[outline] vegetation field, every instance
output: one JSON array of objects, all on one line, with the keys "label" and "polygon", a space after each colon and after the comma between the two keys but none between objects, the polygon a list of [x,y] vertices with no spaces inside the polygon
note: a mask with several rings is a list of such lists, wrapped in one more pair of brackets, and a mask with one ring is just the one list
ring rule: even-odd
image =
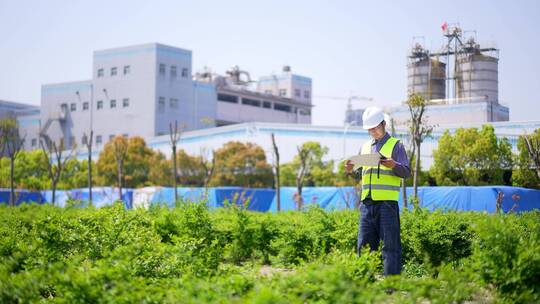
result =
[{"label": "vegetation field", "polygon": [[237,207],[208,210],[204,203],[181,203],[175,208],[154,207],[149,210],[126,210],[118,204],[104,208],[57,208],[49,206],[25,205],[18,207],[0,207],[0,303],[51,302],[66,303],[385,303],[532,303],[540,301],[540,213],[508,214],[460,213],[429,213],[421,209],[413,212],[403,212],[401,217],[404,267],[402,275],[384,278],[380,253],[363,253],[359,258],[355,252],[359,211],[353,210],[328,212],[318,208],[274,214],[249,212]]}]

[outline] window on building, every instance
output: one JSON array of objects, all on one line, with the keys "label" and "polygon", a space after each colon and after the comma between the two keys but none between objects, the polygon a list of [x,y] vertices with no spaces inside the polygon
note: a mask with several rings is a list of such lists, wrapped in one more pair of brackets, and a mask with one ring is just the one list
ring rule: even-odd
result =
[{"label": "window on building", "polygon": [[310,91],[309,90],[305,90],[304,93],[304,98],[309,99],[310,97]]},{"label": "window on building", "polygon": [[165,75],[165,68],[166,68],[165,64],[160,63],[159,66],[159,74],[161,75]]},{"label": "window on building", "polygon": [[272,106],[271,102],[267,101],[263,101],[263,108],[268,108],[268,109],[272,108]]},{"label": "window on building", "polygon": [[187,78],[189,77],[188,73],[189,74],[188,68],[182,68],[182,76],[183,78]]},{"label": "window on building", "polygon": [[247,105],[249,105],[253,106],[260,107],[260,102],[261,101],[247,98],[242,98],[242,104]]},{"label": "window on building", "polygon": [[102,137],[101,135],[97,135],[96,138],[96,144],[98,145],[102,144]]},{"label": "window on building", "polygon": [[299,114],[304,116],[308,116],[311,115],[311,110],[309,109],[299,109],[300,113]]},{"label": "window on building", "polygon": [[104,76],[104,70],[105,69],[101,68],[97,70],[97,77],[100,78]]},{"label": "window on building", "polygon": [[34,138],[32,139],[31,140],[31,147],[36,147],[37,145],[37,140],[38,139]]},{"label": "window on building", "polygon": [[103,108],[103,101],[99,100],[98,102],[97,100],[97,108],[98,110]]},{"label": "window on building", "polygon": [[276,103],[274,105],[274,109],[279,111],[290,112],[291,112],[291,107],[288,105]]},{"label": "window on building", "polygon": [[285,89],[279,89],[279,96],[286,96],[287,94],[287,90]]},{"label": "window on building", "polygon": [[129,107],[130,103],[130,102],[129,98],[125,98],[122,100],[122,104],[123,108]]},{"label": "window on building", "polygon": [[163,97],[159,97],[158,104],[158,109],[159,113],[163,113],[165,110],[165,98]]},{"label": "window on building", "polygon": [[226,94],[218,94],[218,101],[233,103],[238,103],[238,96]]},{"label": "window on building", "polygon": [[67,112],[68,106],[66,103],[62,103],[61,106],[61,111],[65,113]]},{"label": "window on building", "polygon": [[72,112],[76,111],[76,103],[71,103],[70,106],[70,111]]},{"label": "window on building", "polygon": [[131,66],[127,65],[123,67],[123,74],[126,75],[130,73],[130,67]]},{"label": "window on building", "polygon": [[87,145],[88,141],[88,136],[87,138],[86,134],[82,136],[81,141],[82,145]]},{"label": "window on building", "polygon": [[83,102],[83,111],[85,111],[89,109],[89,102]]},{"label": "window on building", "polygon": [[125,138],[128,138],[128,134],[126,133],[125,133],[121,135]]},{"label": "window on building", "polygon": [[177,67],[175,66],[171,66],[170,69],[170,74],[171,78],[176,78],[177,76]]},{"label": "window on building", "polygon": [[70,146],[72,146],[76,144],[75,139],[75,137],[74,136],[70,136],[69,138],[70,142]]},{"label": "window on building", "polygon": [[110,108],[113,109],[111,108],[116,108],[116,101],[117,100],[114,99],[110,100]]},{"label": "window on building", "polygon": [[112,76],[116,76],[117,74],[117,67],[112,67],[110,71],[110,75]]},{"label": "window on building", "polygon": [[170,100],[170,108],[177,109],[178,107],[178,99],[172,98]]},{"label": "window on building", "polygon": [[272,90],[265,90],[264,93],[270,95],[274,94],[273,93]]},{"label": "window on building", "polygon": [[111,134],[110,136],[109,134],[109,141],[113,140],[115,136],[116,135]]},{"label": "window on building", "polygon": [[301,90],[300,89],[296,89],[294,90],[295,94],[295,97],[301,97]]}]

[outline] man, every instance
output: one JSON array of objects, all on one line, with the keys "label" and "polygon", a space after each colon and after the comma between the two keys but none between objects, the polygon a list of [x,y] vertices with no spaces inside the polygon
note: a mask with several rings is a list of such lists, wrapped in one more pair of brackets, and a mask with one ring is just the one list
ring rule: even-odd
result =
[{"label": "man", "polygon": [[[382,253],[384,268],[384,275],[401,274],[401,260],[402,250],[401,246],[399,213],[398,202],[401,178],[407,178],[410,174],[409,162],[403,144],[397,139],[389,135],[385,130],[386,124],[382,109],[375,107],[368,107],[363,114],[363,128],[368,131],[372,139],[363,145],[361,154],[381,153],[380,165],[373,167],[365,167],[361,168],[362,178],[362,184],[359,227],[357,251],[359,255],[361,248],[368,245],[372,251],[377,250],[381,240],[383,244]],[[352,173],[353,165],[349,160],[346,164],[346,173]]]}]

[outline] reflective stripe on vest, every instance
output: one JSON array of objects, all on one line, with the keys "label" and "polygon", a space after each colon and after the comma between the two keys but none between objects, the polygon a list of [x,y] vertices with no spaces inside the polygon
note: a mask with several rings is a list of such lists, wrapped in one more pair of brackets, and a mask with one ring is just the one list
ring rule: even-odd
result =
[{"label": "reflective stripe on vest", "polygon": [[[381,164],[380,167],[375,166],[373,167],[364,167],[362,171],[362,190],[361,199],[364,200],[371,188],[371,198],[375,201],[384,201],[382,200],[398,201],[399,197],[401,182],[401,178],[394,173],[392,169]],[[379,152],[387,158],[391,158],[393,150],[399,140],[394,137],[389,137],[385,144],[381,148]],[[372,152],[372,144],[370,140],[363,145],[361,154],[368,154]]]}]

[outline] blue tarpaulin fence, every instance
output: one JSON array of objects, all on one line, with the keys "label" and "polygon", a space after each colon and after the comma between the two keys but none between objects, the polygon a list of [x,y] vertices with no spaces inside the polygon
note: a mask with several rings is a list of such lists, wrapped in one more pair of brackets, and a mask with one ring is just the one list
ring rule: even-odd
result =
[{"label": "blue tarpaulin fence", "polygon": [[[418,187],[418,195],[422,207],[432,210],[480,211],[495,212],[497,196],[499,192],[503,193],[502,210],[508,213],[511,209],[515,212],[531,211],[535,209],[540,210],[540,190],[503,186],[484,186],[482,187]],[[232,204],[245,204],[249,210],[265,212],[273,212],[277,211],[276,191],[274,189],[230,187],[217,187],[213,188],[178,188],[179,199],[186,201],[199,201],[204,199],[211,208],[221,207],[228,202]],[[302,193],[303,206],[314,204],[328,210],[337,210],[357,207],[358,195],[353,187],[304,187]],[[147,208],[152,205],[163,204],[171,207],[175,206],[174,189],[169,187],[149,187],[137,189],[123,189],[122,201],[127,209],[138,208]],[[16,205],[31,202],[42,204],[52,202],[52,191],[31,191],[17,190],[16,195]],[[70,200],[81,201],[83,206],[87,204],[88,196],[88,189],[56,190],[56,206],[65,207]],[[118,189],[109,187],[93,188],[93,205],[97,207],[108,206],[118,199]],[[280,192],[281,210],[296,210],[298,198],[296,187],[281,187]],[[0,203],[7,203],[9,199],[9,189],[0,189]],[[412,188],[408,186],[407,191],[409,198],[412,194]],[[399,204],[403,209],[402,195],[400,195]]]}]

